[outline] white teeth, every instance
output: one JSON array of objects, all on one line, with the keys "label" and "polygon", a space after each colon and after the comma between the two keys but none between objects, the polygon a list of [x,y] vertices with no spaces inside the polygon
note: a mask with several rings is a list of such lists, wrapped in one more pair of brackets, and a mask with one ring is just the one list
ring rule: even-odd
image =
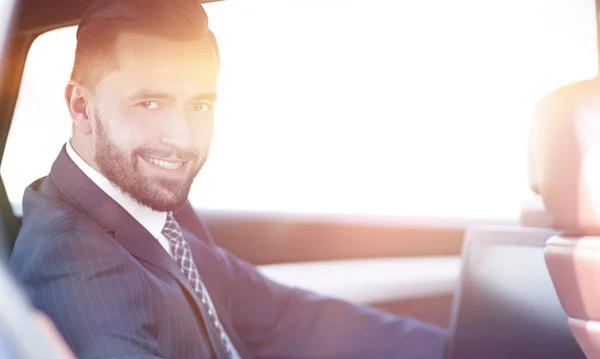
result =
[{"label": "white teeth", "polygon": [[148,159],[150,163],[151,163],[157,166],[168,169],[176,169],[182,166],[184,164],[180,162],[170,162],[149,157]]}]

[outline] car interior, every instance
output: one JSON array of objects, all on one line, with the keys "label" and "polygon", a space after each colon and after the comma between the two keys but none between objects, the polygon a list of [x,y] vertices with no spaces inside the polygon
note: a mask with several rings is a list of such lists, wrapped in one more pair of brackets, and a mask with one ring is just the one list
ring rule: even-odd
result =
[{"label": "car interior", "polygon": [[[599,249],[600,221],[596,213],[600,133],[600,96],[597,3],[590,0],[538,0],[533,2],[473,0],[436,1],[436,6],[376,1],[304,0],[203,1],[221,49],[222,65],[217,133],[212,157],[189,197],[218,245],[258,267],[264,275],[276,281],[433,323],[450,330],[447,359],[494,358],[600,358]],[[76,25],[89,0],[20,0],[12,14],[12,30],[2,54],[0,93],[0,202],[3,260],[9,256],[22,220],[21,200],[24,188],[45,174],[71,130],[62,96],[73,58]],[[2,293],[17,292],[16,287],[1,279]],[[24,304],[24,296],[15,296],[14,301]],[[310,98],[297,99],[308,90]]]}]

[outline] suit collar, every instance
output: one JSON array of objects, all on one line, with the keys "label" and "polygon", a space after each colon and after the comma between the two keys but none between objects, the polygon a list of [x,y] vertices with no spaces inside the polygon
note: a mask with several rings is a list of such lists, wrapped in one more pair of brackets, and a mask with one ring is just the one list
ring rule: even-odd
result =
[{"label": "suit collar", "polygon": [[120,223],[129,219],[134,220],[124,209],[113,200],[88,177],[72,160],[67,153],[64,145],[57,158],[53,164],[49,175],[49,179],[54,186],[59,190],[66,200],[76,207],[78,211],[88,217],[106,231],[114,233],[116,228]]}]

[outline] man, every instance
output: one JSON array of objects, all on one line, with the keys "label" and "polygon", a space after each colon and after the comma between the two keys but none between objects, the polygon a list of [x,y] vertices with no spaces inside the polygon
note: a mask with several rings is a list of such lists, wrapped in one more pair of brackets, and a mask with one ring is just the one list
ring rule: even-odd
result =
[{"label": "man", "polygon": [[12,269],[28,289],[36,305],[48,313],[79,358],[420,358],[441,359],[446,338],[441,328],[277,284],[261,276],[254,267],[216,246],[186,199],[193,180],[207,158],[212,136],[219,58],[215,38],[208,28],[206,14],[196,0],[106,0],[92,4],[79,23],[75,64],[65,95],[73,124],[72,138],[64,145],[48,176],[30,185],[24,197],[24,222],[11,259]]}]

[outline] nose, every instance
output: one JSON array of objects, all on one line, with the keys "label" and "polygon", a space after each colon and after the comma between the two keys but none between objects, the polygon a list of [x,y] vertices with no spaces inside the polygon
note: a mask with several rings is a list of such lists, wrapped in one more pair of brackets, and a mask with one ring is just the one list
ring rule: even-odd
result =
[{"label": "nose", "polygon": [[163,143],[177,148],[184,149],[190,148],[193,144],[192,137],[192,129],[186,111],[172,111],[168,120],[163,122],[161,139]]}]

